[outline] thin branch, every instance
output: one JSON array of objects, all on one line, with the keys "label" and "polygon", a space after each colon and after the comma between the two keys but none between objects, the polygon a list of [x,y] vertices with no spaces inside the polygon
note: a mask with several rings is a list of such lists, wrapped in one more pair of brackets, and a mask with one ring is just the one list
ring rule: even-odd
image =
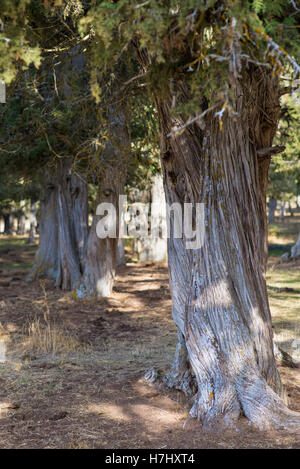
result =
[{"label": "thin branch", "polygon": [[186,123],[179,127],[175,127],[167,136],[168,137],[175,136],[182,132],[184,129],[201,119],[209,112],[213,110],[218,107],[219,103],[212,106],[207,109],[202,113],[201,114],[196,116],[193,118],[189,118],[186,122]]},{"label": "thin branch", "polygon": [[143,77],[147,74],[143,72],[143,73],[138,74],[137,76],[133,77],[124,83],[123,82],[123,87],[127,86],[129,84],[133,81],[138,80],[138,79]]},{"label": "thin branch", "polygon": [[294,89],[293,87],[286,87],[279,89],[279,96],[282,96],[286,94],[290,94]]},{"label": "thin branch", "polygon": [[282,152],[284,151],[286,147],[284,146],[275,146],[271,147],[268,147],[260,149],[257,150],[257,154],[260,158],[264,158],[274,155],[272,154],[277,154]]}]

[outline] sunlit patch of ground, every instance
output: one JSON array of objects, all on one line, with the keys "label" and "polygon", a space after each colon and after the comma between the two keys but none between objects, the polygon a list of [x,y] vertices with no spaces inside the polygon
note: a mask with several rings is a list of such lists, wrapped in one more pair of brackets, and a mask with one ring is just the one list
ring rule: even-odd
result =
[{"label": "sunlit patch of ground", "polygon": [[[112,297],[100,300],[74,300],[71,294],[55,289],[52,282],[45,282],[46,297],[39,283],[29,284],[24,281],[35,250],[27,247],[25,241],[6,239],[0,241],[0,257],[4,265],[0,266],[0,339],[5,340],[5,362],[0,363],[0,448],[245,448],[300,447],[297,437],[283,433],[259,433],[242,418],[237,431],[218,434],[203,434],[198,424],[188,418],[188,404],[180,392],[167,392],[142,380],[143,373],[152,366],[164,373],[171,363],[176,343],[176,332],[171,315],[171,302],[168,286],[168,273],[166,264],[130,263],[120,270]],[[279,265],[277,256],[270,258],[267,279],[274,325],[278,333],[282,327],[294,335],[299,323],[299,293],[300,287],[299,266],[293,264]],[[292,408],[300,412],[300,392],[299,369],[279,368],[287,388]],[[67,348],[60,345],[66,336],[70,342]],[[34,331],[27,326],[39,324]],[[51,327],[47,329],[47,320]]]}]

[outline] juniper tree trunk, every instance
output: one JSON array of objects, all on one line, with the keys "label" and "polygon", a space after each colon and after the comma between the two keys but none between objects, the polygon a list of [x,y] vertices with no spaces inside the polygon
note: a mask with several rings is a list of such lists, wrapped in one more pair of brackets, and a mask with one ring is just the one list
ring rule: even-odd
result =
[{"label": "juniper tree trunk", "polygon": [[[93,296],[106,297],[111,295],[114,282],[117,257],[117,253],[118,237],[100,239],[97,234],[96,228],[98,223],[102,217],[95,214],[93,218],[92,224],[88,238],[84,270],[83,280],[78,292],[79,296],[84,296],[89,297]],[[114,207],[118,207],[118,197],[122,184],[117,185],[117,175],[112,172],[111,176],[102,180],[98,195],[98,203],[103,202],[112,203]]]},{"label": "juniper tree trunk", "polygon": [[68,160],[58,169],[57,183],[58,187],[57,210],[58,221],[59,271],[56,280],[56,285],[66,290],[75,290],[79,285],[83,271],[83,260],[85,256],[88,226],[88,211],[87,186],[84,180],[78,175],[71,172],[72,159]]},{"label": "juniper tree trunk", "polygon": [[126,179],[127,164],[130,148],[130,142],[128,124],[128,109],[126,103],[119,106],[112,106],[109,111],[108,120],[109,140],[103,152],[102,158],[103,162],[103,166],[99,180],[99,185],[97,203],[110,203],[116,208],[116,237],[100,239],[97,234],[96,229],[97,225],[101,218],[95,213],[87,242],[86,255],[84,265],[84,274],[80,287],[77,291],[79,296],[94,296],[105,297],[111,295],[114,282],[117,260],[119,224],[119,197],[124,190],[124,186]]},{"label": "juniper tree trunk", "polygon": [[[40,201],[39,239],[39,246],[35,256],[34,266],[27,278],[28,281],[32,281],[43,277],[56,279],[59,271],[59,259],[58,254],[59,250],[58,241],[58,227],[57,204],[57,186],[52,181],[48,180],[47,183],[45,180],[44,186],[41,192]],[[34,219],[31,222],[31,229],[32,231],[34,224]],[[35,209],[35,204],[31,204],[31,208]]]},{"label": "juniper tree trunk", "polygon": [[41,277],[54,278],[57,286],[63,289],[74,289],[79,285],[83,270],[83,261],[85,254],[88,225],[87,198],[87,186],[80,176],[70,173],[71,159],[64,162],[54,175],[45,177],[45,187],[42,192],[39,247],[35,257],[35,264],[27,280],[34,280]]},{"label": "juniper tree trunk", "polygon": [[[184,118],[173,118],[171,111],[170,101],[157,101],[162,143],[161,154],[167,204],[205,203],[205,234],[203,246],[199,249],[185,249],[185,239],[172,238],[172,222],[168,250],[168,257],[173,307],[173,318],[179,330],[179,341],[172,369],[166,379],[168,383],[192,393],[195,385],[197,389],[190,415],[199,419],[205,427],[234,425],[241,412],[258,428],[282,427],[296,430],[300,430],[300,416],[286,407],[282,399],[284,393],[274,356],[271,319],[265,279],[267,235],[266,194],[270,156],[260,157],[258,150],[271,147],[279,116],[278,82],[272,76],[253,67],[243,72],[242,80],[230,83],[234,108],[239,117],[224,116],[222,130],[214,113],[208,113],[201,125],[194,124],[177,136],[167,137],[174,128],[183,124]],[[187,87],[181,82],[176,89],[177,99],[183,102],[188,99]],[[203,100],[203,111],[208,106]]]}]

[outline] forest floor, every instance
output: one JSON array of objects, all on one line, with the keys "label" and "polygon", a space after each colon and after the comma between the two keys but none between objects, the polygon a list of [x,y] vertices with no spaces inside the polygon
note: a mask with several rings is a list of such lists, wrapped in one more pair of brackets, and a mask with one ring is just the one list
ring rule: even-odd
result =
[{"label": "forest floor", "polygon": [[[172,359],[176,343],[176,332],[171,316],[171,302],[168,285],[168,271],[165,263],[137,263],[132,260],[119,270],[113,294],[109,299],[76,300],[71,294],[56,289],[51,281],[29,283],[25,281],[37,246],[28,246],[22,238],[2,236],[0,240],[0,448],[157,448],[300,448],[300,441],[293,435],[282,432],[259,432],[242,417],[236,430],[211,434],[203,433],[198,423],[188,418],[188,404],[181,393],[164,389],[147,383],[143,378],[145,371],[153,367],[165,374]],[[267,278],[275,333],[282,334],[283,343],[291,338],[300,339],[299,323],[300,307],[300,261],[279,265],[279,255],[295,240],[300,220],[292,219],[286,223],[272,225],[270,231],[270,258]],[[290,399],[290,408],[300,411],[300,369],[280,366],[280,371]]]}]

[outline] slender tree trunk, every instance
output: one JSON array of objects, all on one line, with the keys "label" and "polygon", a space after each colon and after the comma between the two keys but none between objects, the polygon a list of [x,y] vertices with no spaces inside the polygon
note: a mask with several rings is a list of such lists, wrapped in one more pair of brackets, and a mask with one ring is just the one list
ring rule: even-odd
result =
[{"label": "slender tree trunk", "polygon": [[153,183],[151,189],[151,227],[152,231],[155,230],[155,236],[151,239],[150,260],[157,261],[161,261],[167,259],[167,237],[166,210],[165,193],[164,195],[163,179],[161,175],[158,174],[153,177]]},{"label": "slender tree trunk", "polygon": [[268,216],[268,221],[269,223],[273,223],[275,220],[275,211],[277,207],[277,200],[272,198],[270,198],[268,206],[269,213]]},{"label": "slender tree trunk", "polygon": [[285,217],[285,214],[286,202],[281,202],[280,205],[280,217],[279,215],[280,221],[283,221]]},{"label": "slender tree trunk", "polygon": [[137,253],[140,261],[161,261],[166,259],[167,255],[167,238],[166,207],[162,176],[158,174],[152,178],[151,195],[151,199],[149,205],[149,215],[151,211],[151,236],[142,237],[142,236],[135,239],[135,250]]},{"label": "slender tree trunk", "polygon": [[25,213],[26,205],[26,201],[22,200],[20,204],[20,208],[18,216],[18,228],[17,233],[22,236],[26,235],[25,234],[26,228],[25,229],[26,218]]},{"label": "slender tree trunk", "polygon": [[291,202],[289,202],[288,205],[288,209],[291,217],[295,216],[294,215],[294,210],[291,204]]},{"label": "slender tree trunk", "polygon": [[30,207],[30,216],[29,214],[30,226],[28,242],[29,244],[33,244],[35,241],[36,234],[37,220],[36,215],[37,209],[37,205],[36,201],[31,200]]},{"label": "slender tree trunk", "polygon": [[[238,114],[238,118],[224,116],[222,131],[217,120],[211,113],[206,116],[204,126],[193,125],[180,135],[168,137],[169,133],[177,126],[183,125],[184,119],[173,117],[168,102],[157,102],[162,139],[161,151],[166,200],[169,205],[176,203],[205,203],[205,234],[203,246],[199,249],[185,249],[185,239],[172,238],[172,222],[168,250],[170,281],[173,303],[173,318],[180,331],[182,354],[177,353],[168,381],[173,377],[177,387],[193,389],[193,374],[198,388],[190,414],[199,419],[205,428],[215,425],[232,426],[242,411],[252,423],[263,430],[274,426],[300,430],[300,415],[287,409],[282,399],[284,393],[274,356],[271,320],[265,278],[267,235],[266,204],[266,194],[270,156],[260,157],[258,150],[270,147],[277,127],[279,114],[278,82],[268,74],[250,66],[243,74],[241,82],[231,82],[234,109]],[[186,88],[178,83],[176,91],[181,100],[188,99]]]},{"label": "slender tree trunk", "polygon": [[8,213],[3,215],[4,221],[4,234],[8,235],[12,234],[12,218],[11,213]]},{"label": "slender tree trunk", "polygon": [[96,227],[102,216],[94,216],[87,243],[86,256],[84,264],[84,273],[81,285],[77,290],[78,296],[94,296],[105,297],[111,295],[114,282],[117,259],[118,238],[119,228],[118,224],[119,214],[119,196],[123,191],[126,178],[127,164],[130,148],[130,143],[128,125],[128,114],[127,105],[123,105],[118,107],[112,106],[109,112],[108,123],[108,127],[110,140],[103,152],[103,169],[99,181],[98,203],[111,203],[116,209],[117,222],[116,231],[117,238],[107,238],[101,239],[97,236]]}]

